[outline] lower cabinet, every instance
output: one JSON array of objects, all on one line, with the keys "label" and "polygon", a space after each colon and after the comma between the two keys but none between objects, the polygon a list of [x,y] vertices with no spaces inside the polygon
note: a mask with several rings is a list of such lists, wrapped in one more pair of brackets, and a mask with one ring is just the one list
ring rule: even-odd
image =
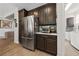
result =
[{"label": "lower cabinet", "polygon": [[41,50],[44,50],[45,48],[45,44],[44,46],[45,42],[45,41],[43,37],[37,37],[37,43],[36,41],[37,45],[37,48]]},{"label": "lower cabinet", "polygon": [[49,35],[45,35],[37,34],[36,37],[36,48],[40,50],[45,51],[53,55],[57,55],[57,36]]},{"label": "lower cabinet", "polygon": [[46,39],[46,51],[54,54],[57,54],[57,43],[56,36],[51,37],[53,38],[48,37],[50,38]]}]

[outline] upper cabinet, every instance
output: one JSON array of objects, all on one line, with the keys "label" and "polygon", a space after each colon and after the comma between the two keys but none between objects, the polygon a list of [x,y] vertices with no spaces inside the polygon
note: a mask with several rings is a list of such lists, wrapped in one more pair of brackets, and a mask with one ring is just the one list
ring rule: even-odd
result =
[{"label": "upper cabinet", "polygon": [[45,10],[44,9],[46,20],[45,18],[46,22],[44,23],[49,24],[56,24],[56,4],[47,4]]},{"label": "upper cabinet", "polygon": [[39,25],[51,25],[49,24],[54,25],[56,24],[56,4],[54,3],[49,3],[44,5],[29,11],[28,14],[29,15],[34,15],[38,17],[39,19]]},{"label": "upper cabinet", "polygon": [[37,16],[38,16],[38,9],[34,9],[29,11],[28,12],[28,16],[32,15]]},{"label": "upper cabinet", "polygon": [[41,25],[45,24],[46,19],[45,21],[46,16],[45,18],[45,12],[44,11],[45,7],[43,6],[44,7],[40,7],[39,10],[38,14],[39,20],[39,24]]},{"label": "upper cabinet", "polygon": [[22,10],[19,10],[19,19],[20,21],[23,17],[27,16],[28,12],[24,9],[20,9]]},{"label": "upper cabinet", "polygon": [[28,12],[28,16],[33,15],[33,12],[35,11],[32,10]]}]

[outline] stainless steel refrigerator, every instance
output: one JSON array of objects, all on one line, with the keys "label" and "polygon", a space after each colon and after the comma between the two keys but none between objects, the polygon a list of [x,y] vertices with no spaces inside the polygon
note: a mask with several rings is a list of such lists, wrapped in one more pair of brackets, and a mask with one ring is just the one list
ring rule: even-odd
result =
[{"label": "stainless steel refrigerator", "polygon": [[23,18],[24,23],[23,21],[24,25],[24,36],[23,34],[21,41],[22,39],[22,46],[28,49],[33,50],[35,49],[35,37],[34,39],[35,35],[34,32],[35,34],[35,28],[38,28],[36,27],[37,23],[38,22],[34,21],[38,19],[36,18],[32,15],[33,16],[28,16]]}]

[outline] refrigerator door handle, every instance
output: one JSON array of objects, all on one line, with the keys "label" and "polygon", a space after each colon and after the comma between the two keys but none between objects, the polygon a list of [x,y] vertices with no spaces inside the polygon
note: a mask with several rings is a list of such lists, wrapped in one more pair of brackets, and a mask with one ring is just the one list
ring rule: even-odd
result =
[{"label": "refrigerator door handle", "polygon": [[22,37],[22,39],[31,40],[34,38],[25,37]]}]

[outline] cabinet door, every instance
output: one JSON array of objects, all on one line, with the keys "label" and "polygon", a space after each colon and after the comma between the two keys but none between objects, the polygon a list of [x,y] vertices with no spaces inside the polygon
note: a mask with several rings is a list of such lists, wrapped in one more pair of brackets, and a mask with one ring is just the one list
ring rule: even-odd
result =
[{"label": "cabinet door", "polygon": [[44,7],[40,7],[42,8],[39,8],[39,18],[40,24],[39,22],[40,25],[45,24],[45,18]]},{"label": "cabinet door", "polygon": [[23,17],[27,16],[28,12],[24,9],[23,9],[19,11],[19,17],[20,21]]},{"label": "cabinet door", "polygon": [[37,49],[44,50],[45,50],[45,42],[44,38],[40,37],[42,36],[37,36],[36,40],[37,38],[36,44],[37,42]]},{"label": "cabinet door", "polygon": [[22,18],[19,22],[19,32],[21,36],[24,32],[24,20]]},{"label": "cabinet door", "polygon": [[33,11],[29,11],[28,14],[28,16],[33,15]]},{"label": "cabinet door", "polygon": [[55,36],[51,37],[48,37],[46,40],[46,51],[48,52],[56,55],[57,53],[57,37]]},{"label": "cabinet door", "polygon": [[21,20],[24,16],[24,11],[22,10],[20,11],[19,12],[19,19]]},{"label": "cabinet door", "polygon": [[27,12],[28,13],[25,9],[23,9],[18,12],[19,16],[19,40],[21,44],[21,40],[22,38],[21,37],[23,36],[25,32],[24,31],[24,25],[23,21],[24,23],[23,17],[27,16]]},{"label": "cabinet door", "polygon": [[21,37],[20,41],[22,42],[20,42],[24,48],[25,44],[26,46],[26,40],[25,39]]},{"label": "cabinet door", "polygon": [[49,4],[46,6],[46,11],[47,9],[46,14],[46,24],[55,24],[56,22],[56,4],[51,4],[53,3]]}]

